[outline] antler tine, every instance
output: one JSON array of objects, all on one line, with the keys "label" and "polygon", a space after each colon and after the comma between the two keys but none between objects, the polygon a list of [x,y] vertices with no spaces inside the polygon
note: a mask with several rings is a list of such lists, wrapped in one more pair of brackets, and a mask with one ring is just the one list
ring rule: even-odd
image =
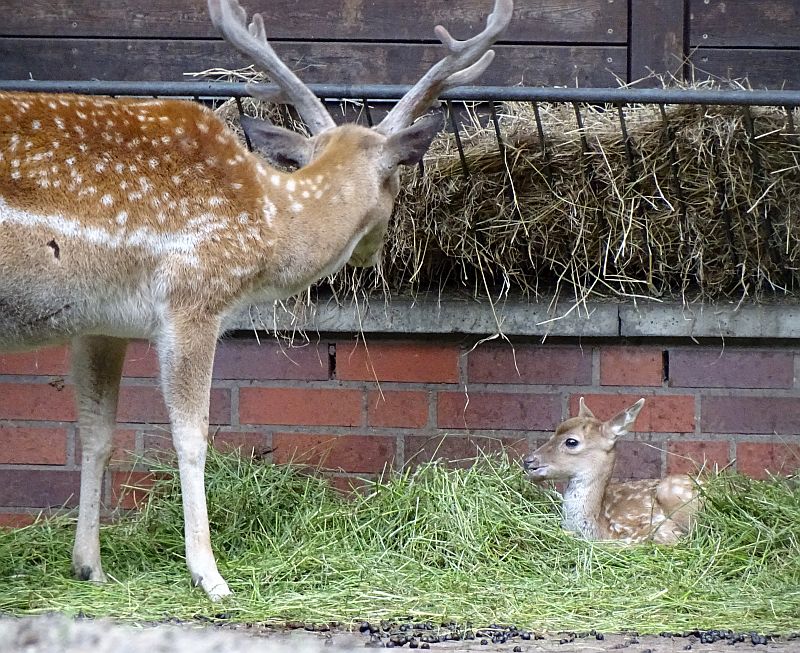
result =
[{"label": "antler tine", "polygon": [[[336,125],[322,103],[314,94],[277,55],[267,40],[263,17],[258,13],[254,14],[251,23],[247,25],[247,13],[237,0],[208,0],[209,14],[213,23],[231,45],[270,75],[272,81],[279,86],[283,96],[292,103],[312,134],[318,134]],[[248,90],[252,95],[274,98],[274,95],[260,93],[257,85],[248,85]]]},{"label": "antler tine", "polygon": [[431,67],[428,71],[401,99],[377,127],[381,133],[390,134],[409,125],[420,115],[433,105],[440,94],[450,88],[470,83],[484,72],[493,59],[495,53],[489,49],[509,23],[513,12],[513,0],[495,0],[494,9],[487,19],[487,26],[482,32],[466,40],[456,40],[441,24],[435,27],[434,32],[450,54]]}]

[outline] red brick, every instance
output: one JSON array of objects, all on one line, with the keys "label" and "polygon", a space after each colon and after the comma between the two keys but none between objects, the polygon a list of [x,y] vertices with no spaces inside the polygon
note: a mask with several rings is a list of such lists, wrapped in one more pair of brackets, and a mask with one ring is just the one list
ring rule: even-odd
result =
[{"label": "red brick", "polygon": [[[168,423],[169,419],[167,410],[160,389],[153,386],[123,386],[120,391],[117,418],[119,422],[136,423]],[[218,388],[212,388],[211,392],[210,413],[210,424],[229,424],[231,420],[230,390]]]},{"label": "red brick", "polygon": [[673,441],[668,444],[667,469],[667,474],[692,474],[702,470],[722,469],[730,463],[729,446],[728,441]]},{"label": "red brick", "polygon": [[224,432],[220,431],[213,435],[213,446],[218,450],[224,452],[238,451],[242,455],[262,459],[268,456],[272,450],[268,434],[257,432]]},{"label": "red brick", "polygon": [[171,432],[166,428],[163,430],[158,430],[148,431],[143,433],[143,446],[144,454],[147,459],[164,460],[172,460],[175,453]]},{"label": "red brick", "polygon": [[720,387],[753,388],[792,388],[794,377],[794,355],[789,351],[764,351],[726,348],[722,350],[696,347],[698,348],[669,350],[669,385],[676,387],[695,387],[699,388]]},{"label": "red brick", "polygon": [[501,429],[528,430],[546,430],[553,429],[559,421],[561,410],[558,395],[523,393],[476,393],[470,392],[468,396],[461,392],[440,392],[438,396],[438,428]]},{"label": "red brick", "polygon": [[239,402],[240,423],[254,424],[316,425],[355,426],[361,424],[362,399],[363,393],[359,390],[337,389],[263,388],[241,388]]},{"label": "red brick", "polygon": [[736,446],[736,466],[738,471],[754,478],[766,478],[769,473],[787,475],[795,473],[800,469],[800,444],[773,442],[739,442]]},{"label": "red brick", "polygon": [[[117,468],[124,467],[133,464],[136,460],[137,456],[136,447],[136,431],[132,429],[115,429],[112,438],[112,449],[111,456],[109,460],[109,466]],[[78,431],[78,436],[76,439],[76,448],[75,459],[79,464],[82,459],[82,442],[80,438],[80,431]]]},{"label": "red brick", "polygon": [[125,362],[123,369],[123,376],[130,377],[142,377],[153,378],[159,376],[159,366],[156,348],[150,343],[146,341],[133,341],[128,344]]},{"label": "red brick", "polygon": [[357,435],[325,435],[298,433],[276,433],[273,437],[273,460],[277,463],[292,463],[310,465],[328,469],[337,469],[352,473],[377,473],[393,462],[395,455],[395,442],[394,437]]},{"label": "red brick", "polygon": [[617,456],[614,472],[614,477],[623,480],[660,478],[662,474],[661,452],[659,447],[646,442],[630,440],[620,440],[616,446]]},{"label": "red brick", "polygon": [[619,386],[661,386],[663,381],[663,355],[661,350],[649,347],[622,346],[618,347],[602,347],[600,354],[600,385]]},{"label": "red brick", "polygon": [[55,468],[46,470],[34,469],[20,469],[0,469],[0,505],[17,507],[46,508],[73,507],[77,505],[79,494],[79,472]]},{"label": "red brick", "polygon": [[426,392],[404,391],[374,391],[367,394],[367,420],[369,426],[384,427],[423,428],[428,422],[428,396]]},{"label": "red brick", "polygon": [[529,451],[526,437],[508,438],[456,435],[430,436],[407,435],[405,439],[405,463],[415,465],[434,460],[442,460],[455,467],[467,467],[474,463],[476,458],[482,453],[489,454],[506,451],[512,460],[521,460]]},{"label": "red brick", "polygon": [[151,472],[127,471],[119,471],[111,473],[111,501],[112,507],[119,507],[126,510],[142,508],[149,499],[153,486],[158,479],[157,475]]},{"label": "red brick", "polygon": [[67,374],[69,370],[69,351],[67,347],[51,347],[27,352],[0,354],[0,375],[44,375],[49,376],[53,375],[62,376]]},{"label": "red brick", "polygon": [[[695,408],[694,397],[689,395],[645,395],[645,404],[632,429],[635,432],[693,432],[695,428]],[[587,406],[598,419],[606,420],[633,404],[644,395],[643,394],[611,394],[607,395],[593,394],[584,396]],[[569,410],[571,416],[577,415],[580,395],[572,395]]]},{"label": "red brick", "polygon": [[355,346],[351,343],[339,343],[337,347],[336,362],[336,377],[341,380],[356,380],[396,382],[445,383],[456,383],[459,379],[458,365],[459,349],[454,345],[411,342],[390,342],[370,341],[366,348],[360,343]]},{"label": "red brick", "polygon": [[4,513],[0,513],[0,528],[17,528],[27,526],[35,522],[38,516],[37,514],[25,513],[13,513],[8,512]]},{"label": "red brick", "polygon": [[517,345],[513,349],[508,345],[484,345],[468,353],[468,378],[471,383],[547,384],[582,385],[591,383],[592,348],[583,349],[577,346],[563,347],[536,345]]},{"label": "red brick", "polygon": [[779,397],[703,396],[701,402],[701,430],[707,433],[716,433],[753,434],[757,433],[787,435],[800,434],[800,398]]},{"label": "red brick", "polygon": [[214,377],[219,379],[270,380],[325,380],[329,379],[328,346],[312,344],[300,347],[283,347],[274,341],[269,340],[260,344],[253,339],[243,340],[230,339],[220,342],[217,348],[214,369]]},{"label": "red brick", "polygon": [[67,430],[59,428],[35,428],[0,425],[0,464],[27,464],[50,465],[65,465],[67,456]]},{"label": "red brick", "polygon": [[60,383],[30,384],[12,384],[8,383],[0,384],[0,419],[42,420],[61,421],[74,421],[76,417],[73,388]]}]

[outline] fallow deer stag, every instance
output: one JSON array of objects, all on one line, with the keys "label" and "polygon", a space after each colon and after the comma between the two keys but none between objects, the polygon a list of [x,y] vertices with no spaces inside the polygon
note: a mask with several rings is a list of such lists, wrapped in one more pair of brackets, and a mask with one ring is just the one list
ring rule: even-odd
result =
[{"label": "fallow deer stag", "polygon": [[19,350],[70,342],[82,448],[79,512],[72,569],[82,580],[105,581],[99,553],[99,507],[102,475],[109,457],[122,365],[128,339],[145,338],[155,342],[179,469],[184,508],[186,559],[193,581],[215,600],[231,593],[219,572],[211,549],[204,484],[211,374],[216,342],[228,319],[250,302],[288,297],[348,263],[364,267],[377,262],[399,184],[398,166],[419,162],[441,125],[441,117],[418,118],[432,106],[443,90],[473,81],[494,58],[490,47],[511,20],[512,0],[497,0],[484,32],[461,42],[439,25],[435,31],[448,51],[411,89],[377,127],[337,126],[318,98],[280,61],[267,41],[262,16],[254,14],[251,24],[237,0],[208,0],[210,17],[226,39],[270,76],[309,127],[310,138],[250,119],[242,121],[252,143],[270,157],[300,165],[294,173],[278,171],[247,150],[211,111],[194,102],[15,93],[0,93],[0,350]]},{"label": "fallow deer stag", "polygon": [[598,420],[586,406],[581,396],[579,415],[560,423],[550,440],[524,459],[523,465],[529,477],[536,481],[551,480],[568,481],[563,497],[563,528],[592,540],[616,540],[628,543],[636,543],[651,540],[657,543],[671,544],[687,533],[698,507],[698,480],[688,475],[671,475],[664,478],[612,483],[611,478],[616,457],[615,447],[619,437],[627,434],[644,404],[644,398],[605,422]]}]

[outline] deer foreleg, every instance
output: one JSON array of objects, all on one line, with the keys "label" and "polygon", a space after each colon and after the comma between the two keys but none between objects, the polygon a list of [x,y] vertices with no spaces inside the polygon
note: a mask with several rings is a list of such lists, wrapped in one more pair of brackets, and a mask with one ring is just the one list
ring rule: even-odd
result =
[{"label": "deer foreleg", "polygon": [[178,458],[184,517],[186,561],[194,583],[202,588],[213,601],[230,594],[228,586],[219,573],[211,546],[204,481],[204,471],[206,458],[211,376],[219,324],[216,320],[205,323],[193,320],[172,324],[168,336],[158,341],[164,397],[169,410],[173,441]]}]

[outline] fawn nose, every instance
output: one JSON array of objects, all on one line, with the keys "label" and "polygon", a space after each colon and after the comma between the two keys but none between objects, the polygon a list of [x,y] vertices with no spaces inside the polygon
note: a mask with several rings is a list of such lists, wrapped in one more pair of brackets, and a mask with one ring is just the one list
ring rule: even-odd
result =
[{"label": "fawn nose", "polygon": [[537,468],[541,465],[539,458],[534,454],[528,454],[523,460],[523,467],[526,472],[530,471]]}]

